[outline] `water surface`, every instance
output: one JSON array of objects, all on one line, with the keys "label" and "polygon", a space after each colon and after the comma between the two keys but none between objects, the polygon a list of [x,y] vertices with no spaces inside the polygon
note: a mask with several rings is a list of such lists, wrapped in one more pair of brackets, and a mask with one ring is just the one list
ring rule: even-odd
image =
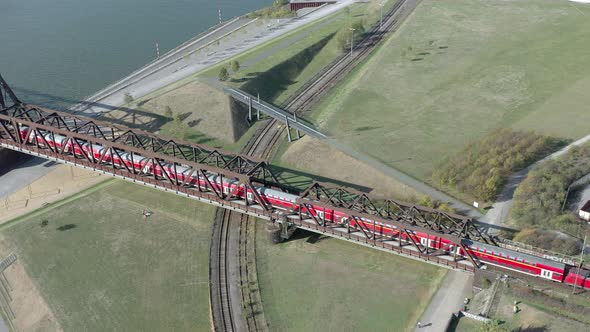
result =
[{"label": "water surface", "polygon": [[98,90],[124,76],[155,57],[155,42],[159,43],[161,52],[165,52],[184,41],[218,23],[218,2],[222,9],[222,15],[225,20],[271,4],[273,0],[177,0],[173,1],[155,0],[0,0],[0,72],[16,91],[21,100],[49,107],[64,107]]}]

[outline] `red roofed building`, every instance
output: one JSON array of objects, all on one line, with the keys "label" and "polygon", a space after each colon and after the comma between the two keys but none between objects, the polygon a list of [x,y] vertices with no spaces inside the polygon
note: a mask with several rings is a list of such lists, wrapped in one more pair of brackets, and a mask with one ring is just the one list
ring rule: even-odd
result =
[{"label": "red roofed building", "polygon": [[325,4],[331,3],[335,3],[338,1],[336,0],[290,0],[290,9],[294,11],[304,8],[313,7],[318,7]]}]

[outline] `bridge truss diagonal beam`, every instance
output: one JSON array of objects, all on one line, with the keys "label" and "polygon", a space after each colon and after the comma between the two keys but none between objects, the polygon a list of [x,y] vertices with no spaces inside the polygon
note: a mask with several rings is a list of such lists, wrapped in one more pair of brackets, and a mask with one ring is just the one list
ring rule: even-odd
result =
[{"label": "bridge truss diagonal beam", "polygon": [[[290,187],[281,183],[265,161],[243,155],[231,153],[202,145],[162,138],[154,134],[20,102],[5,81],[0,76],[0,94],[2,98],[2,106],[0,110],[0,146],[108,174],[128,180],[269,220],[278,221],[286,218],[288,225],[328,234],[340,238],[456,268],[472,271],[473,265],[464,263],[455,258],[449,259],[453,250],[446,252],[446,259],[441,259],[446,250],[436,250],[414,239],[409,235],[420,232],[430,235],[434,239],[446,238],[458,247],[464,237],[475,239],[468,218],[393,200],[378,201],[365,194],[349,189],[316,183],[299,195],[290,208],[272,206],[260,190],[270,188],[286,193],[294,193]],[[352,219],[348,225],[342,225],[317,214],[318,209],[337,211],[347,214]],[[377,225],[386,225],[395,228],[395,232],[388,234],[377,232]],[[232,183],[230,191],[222,184]],[[196,183],[188,178],[199,179]],[[363,220],[373,221],[363,224]]]}]

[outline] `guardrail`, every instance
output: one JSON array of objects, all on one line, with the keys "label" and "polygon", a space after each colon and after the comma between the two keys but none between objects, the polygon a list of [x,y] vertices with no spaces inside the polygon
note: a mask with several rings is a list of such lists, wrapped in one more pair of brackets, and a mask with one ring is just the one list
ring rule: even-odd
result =
[{"label": "guardrail", "polygon": [[291,127],[301,131],[311,136],[321,139],[327,139],[329,137],[315,128],[315,126],[305,120],[297,117],[297,115],[263,101],[258,100],[258,98],[238,89],[223,87],[224,91],[236,99],[249,105],[253,108],[286,124]]}]

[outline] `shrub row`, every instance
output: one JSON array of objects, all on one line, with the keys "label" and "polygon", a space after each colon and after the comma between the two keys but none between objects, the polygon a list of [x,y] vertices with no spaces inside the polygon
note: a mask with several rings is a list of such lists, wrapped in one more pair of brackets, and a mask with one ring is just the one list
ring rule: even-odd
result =
[{"label": "shrub row", "polygon": [[571,148],[567,153],[556,159],[547,161],[535,169],[531,170],[525,180],[520,184],[515,193],[512,214],[513,219],[521,226],[553,226],[558,227],[560,223],[568,224],[568,218],[556,218],[561,216],[561,209],[567,193],[568,187],[574,182],[590,172],[590,145]]},{"label": "shrub row", "polygon": [[470,144],[456,155],[443,161],[440,166],[433,174],[433,180],[441,186],[454,188],[461,192],[466,193],[482,201],[489,201],[494,199],[501,191],[508,177],[514,172],[531,164],[561,146],[564,142],[547,137],[524,131],[516,131],[509,129],[499,129],[494,131],[479,142]]}]

